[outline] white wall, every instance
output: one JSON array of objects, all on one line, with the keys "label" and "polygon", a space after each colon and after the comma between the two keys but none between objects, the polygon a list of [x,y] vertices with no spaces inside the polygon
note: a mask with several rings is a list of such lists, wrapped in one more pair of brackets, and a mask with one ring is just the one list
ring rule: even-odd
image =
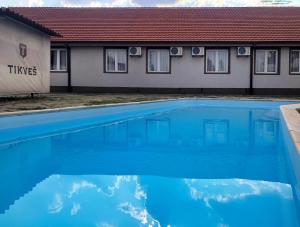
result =
[{"label": "white wall", "polygon": [[289,75],[289,48],[287,47],[283,47],[281,48],[280,49],[280,74],[278,75],[254,75],[253,78],[253,87],[256,88],[300,88],[300,75]]},{"label": "white wall", "polygon": [[191,57],[191,47],[185,47],[183,57],[171,57],[171,74],[146,74],[146,48],[141,49],[143,53],[142,57],[128,57],[128,74],[120,73],[104,73],[103,64],[103,47],[71,47],[71,58],[72,86],[106,87],[136,87],[169,88],[247,88],[249,85],[249,76],[250,58],[248,57],[237,58],[235,48],[231,48],[231,56],[230,58],[231,64],[230,74],[204,74],[204,57]]},{"label": "white wall", "polygon": [[66,72],[50,72],[50,82],[51,86],[68,86],[68,73]]},{"label": "white wall", "polygon": [[[236,47],[230,47],[230,74],[204,74],[204,57],[191,57],[191,47],[184,47],[184,52],[183,57],[171,57],[171,74],[146,74],[146,47],[142,47],[142,57],[128,57],[128,73],[104,73],[103,56],[104,47],[94,46],[83,46],[77,47],[73,46],[71,49],[71,66],[72,86],[89,87],[129,87],[152,88],[249,88],[250,61],[250,57],[236,57]],[[300,88],[300,75],[289,75],[289,47],[282,47],[280,53],[280,75],[253,75],[253,88]],[[67,73],[51,73],[51,86],[67,86]]]},{"label": "white wall", "polygon": [[[15,93],[42,93],[49,92],[50,86],[50,42],[48,36],[26,25],[16,21],[2,17],[0,17],[0,94]],[[27,56],[23,58],[20,54],[19,47],[20,43],[27,45]],[[25,67],[22,69],[26,70],[26,74],[24,71],[20,72],[11,71],[8,65]],[[33,73],[28,73],[27,69],[31,68],[36,67],[36,75],[30,75]]]}]

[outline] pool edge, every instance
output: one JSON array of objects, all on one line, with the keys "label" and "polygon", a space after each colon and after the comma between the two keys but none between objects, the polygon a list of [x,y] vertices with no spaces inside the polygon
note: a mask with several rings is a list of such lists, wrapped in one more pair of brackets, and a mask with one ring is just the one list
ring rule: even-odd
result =
[{"label": "pool edge", "polygon": [[292,140],[299,156],[300,156],[300,115],[297,109],[300,109],[300,104],[290,104],[288,105],[284,105],[280,106],[280,110],[286,125],[287,129]]},{"label": "pool edge", "polygon": [[63,107],[55,108],[40,109],[34,110],[24,110],[8,112],[0,112],[0,117],[14,116],[23,115],[37,114],[42,113],[49,113],[53,112],[70,111],[75,110],[90,109],[106,107],[122,106],[139,104],[144,104],[158,102],[170,101],[185,100],[223,100],[244,101],[268,101],[273,102],[288,101],[295,102],[300,100],[292,99],[280,99],[282,98],[276,99],[264,98],[260,99],[244,97],[238,97],[234,98],[230,97],[202,97],[204,98],[198,97],[185,97],[183,98],[170,98],[153,100],[141,101],[131,102],[117,103],[113,103],[94,105],[87,105]]},{"label": "pool edge", "polygon": [[173,101],[185,99],[186,98],[176,98],[172,99],[162,99],[146,101],[129,102],[119,103],[114,103],[95,105],[90,105],[84,106],[86,105],[80,106],[75,106],[56,108],[51,108],[35,110],[27,110],[8,112],[0,112],[0,117],[12,116],[25,115],[35,114],[42,113],[47,113],[56,112],[67,111],[78,110],[87,109],[91,109],[105,107],[110,107],[131,105],[140,104],[144,104],[158,102]]}]

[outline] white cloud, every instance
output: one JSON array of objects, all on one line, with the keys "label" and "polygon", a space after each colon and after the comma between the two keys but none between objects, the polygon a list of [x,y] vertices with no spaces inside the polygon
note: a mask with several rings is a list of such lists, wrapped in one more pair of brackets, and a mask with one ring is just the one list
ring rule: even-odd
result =
[{"label": "white cloud", "polygon": [[293,200],[291,186],[288,184],[272,182],[262,181],[247,180],[241,179],[207,180],[191,180],[186,179],[185,182],[189,189],[191,198],[195,200],[202,200],[208,208],[212,208],[211,207],[210,201],[214,201],[220,203],[226,203],[230,202],[234,200],[240,200],[245,199],[250,196],[258,196],[262,194],[276,194],[282,198],[288,200]]},{"label": "white cloud", "polygon": [[33,7],[37,6],[40,7],[45,5],[45,4],[44,0],[19,0],[17,1],[4,1],[3,5],[12,6],[16,6]]},{"label": "white cloud", "polygon": [[60,3],[61,6],[68,7],[136,7],[141,6],[133,1],[135,0],[120,0],[106,1],[100,0],[81,2],[75,2],[68,0],[61,0]]},{"label": "white cloud", "polygon": [[141,200],[143,197],[143,199],[147,199],[147,195],[144,190],[143,190],[141,186],[136,179],[136,186],[135,193],[134,195],[136,199]]},{"label": "white cloud", "polygon": [[147,217],[147,213],[148,214],[146,209],[143,209],[135,207],[130,203],[126,202],[119,205],[119,209],[123,212],[130,215],[133,218],[139,221],[140,221],[140,223],[145,225],[146,224],[148,223]]},{"label": "white cloud", "polygon": [[77,192],[80,190],[86,188],[96,188],[98,187],[94,184],[90,182],[84,180],[80,182],[74,182],[72,185],[72,187],[70,191],[69,192],[68,198],[72,198],[73,194],[79,193]]},{"label": "white cloud", "polygon": [[77,214],[81,207],[79,203],[73,203],[73,205],[71,209],[70,214],[73,216]]},{"label": "white cloud", "polygon": [[[146,208],[144,207],[136,207],[129,202],[125,202],[120,204],[119,203],[118,209],[124,213],[129,215],[132,218],[140,222],[140,224],[144,226],[146,225],[149,227],[161,227],[160,222],[152,217],[148,212]],[[167,227],[172,227],[168,225]]]},{"label": "white cloud", "polygon": [[48,212],[52,214],[59,213],[63,208],[63,204],[62,199],[60,194],[55,194],[54,197],[53,202],[52,202],[50,206],[49,204],[48,211]]},{"label": "white cloud", "polygon": [[110,194],[108,195],[112,196],[116,193],[115,192],[119,190],[122,182],[128,182],[132,181],[133,177],[129,176],[116,176],[116,179],[113,185],[114,186],[108,186],[108,190],[110,191]]},{"label": "white cloud", "polygon": [[[220,7],[245,6],[261,6],[270,5],[275,3],[279,1],[277,0],[264,0],[266,1],[260,0],[177,0],[173,3],[167,4],[157,4],[157,6],[162,7]],[[291,2],[287,5],[294,5],[298,3],[292,2]]]},{"label": "white cloud", "polygon": [[97,222],[96,227],[114,227],[114,226],[106,222],[100,222],[102,223],[98,223]]}]

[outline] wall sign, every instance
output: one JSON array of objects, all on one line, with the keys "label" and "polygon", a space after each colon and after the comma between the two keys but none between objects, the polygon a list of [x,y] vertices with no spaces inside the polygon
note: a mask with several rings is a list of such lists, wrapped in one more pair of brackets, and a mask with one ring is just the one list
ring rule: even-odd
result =
[{"label": "wall sign", "polygon": [[14,65],[7,65],[9,69],[9,73],[11,74],[26,75],[33,75],[33,76],[37,75],[37,68],[35,66],[31,67],[27,67]]},{"label": "wall sign", "polygon": [[[36,66],[29,67],[17,65],[13,65],[9,64],[11,65],[7,65],[10,74],[26,75],[30,75],[35,76],[37,75],[37,70]],[[22,43],[20,43],[19,46],[19,53],[21,57],[25,58],[27,55],[27,45]]]},{"label": "wall sign", "polygon": [[27,45],[26,45],[22,43],[20,43],[19,46],[20,56],[24,58],[27,56]]}]

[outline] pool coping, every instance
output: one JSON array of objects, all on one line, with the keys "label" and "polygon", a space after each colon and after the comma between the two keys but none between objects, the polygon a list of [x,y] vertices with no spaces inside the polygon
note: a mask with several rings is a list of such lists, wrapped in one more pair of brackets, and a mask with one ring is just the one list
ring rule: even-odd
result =
[{"label": "pool coping", "polygon": [[56,108],[51,108],[35,110],[26,110],[7,112],[0,112],[0,117],[12,116],[25,115],[43,113],[59,112],[64,111],[80,110],[85,109],[90,109],[106,107],[110,107],[126,105],[144,104],[158,102],[172,101],[181,100],[192,100],[196,99],[207,100],[223,100],[244,101],[268,101],[272,102],[285,101],[298,101],[300,100],[290,99],[285,99],[277,98],[279,99],[266,98],[258,99],[254,98],[240,97],[232,98],[234,97],[203,97],[205,98],[197,97],[187,97],[185,98],[170,98],[153,100],[143,101],[130,102],[118,103],[113,103],[94,105],[87,105],[75,106]]},{"label": "pool coping", "polygon": [[34,110],[15,111],[11,112],[0,112],[0,117],[11,116],[26,115],[42,113],[48,113],[55,112],[70,111],[74,110],[91,109],[107,107],[123,106],[127,105],[144,104],[157,102],[174,101],[184,99],[186,98],[177,98],[175,99],[162,99],[146,101],[130,102],[118,103],[114,103],[95,105],[87,105],[89,106],[84,105],[80,106],[74,106],[57,108],[53,108]]},{"label": "pool coping", "polygon": [[287,129],[289,133],[297,151],[297,152],[300,157],[300,115],[297,109],[300,109],[300,104],[290,104],[288,105],[284,105],[280,106],[280,108],[282,115],[287,127]]}]

